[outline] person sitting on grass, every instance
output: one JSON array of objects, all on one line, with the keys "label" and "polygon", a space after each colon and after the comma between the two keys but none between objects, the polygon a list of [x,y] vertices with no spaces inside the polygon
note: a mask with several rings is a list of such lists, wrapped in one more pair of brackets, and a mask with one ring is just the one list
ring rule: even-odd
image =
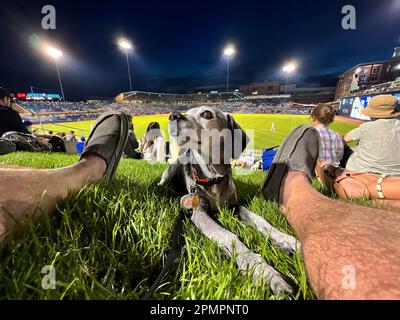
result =
[{"label": "person sitting on grass", "polygon": [[61,138],[63,140],[65,140],[66,136],[66,133],[64,132],[59,132],[54,136]]},{"label": "person sitting on grass", "polygon": [[347,163],[346,169],[358,172],[368,172],[382,174],[400,175],[400,111],[397,110],[398,102],[397,98],[392,95],[378,95],[371,99],[367,107],[361,111],[362,114],[370,117],[372,121],[363,124],[358,128],[351,131],[344,136],[345,141],[348,143],[352,141],[358,141],[358,145],[354,150]]},{"label": "person sitting on grass", "polygon": [[24,124],[18,112],[12,109],[12,98],[11,94],[7,89],[0,87],[0,137],[7,132],[13,131],[22,133],[27,134],[31,134],[27,128]]},{"label": "person sitting on grass", "polygon": [[335,165],[339,165],[343,157],[344,151],[344,141],[341,135],[335,131],[334,131],[328,127],[334,120],[336,114],[336,110],[332,105],[320,103],[313,110],[311,114],[311,123],[315,128],[319,135],[320,141],[320,149],[319,154],[320,160],[326,163],[330,163]]},{"label": "person sitting on grass", "polygon": [[141,154],[135,150],[139,147],[139,143],[134,132],[134,127],[132,121],[130,124],[129,130],[128,139],[124,152],[124,156],[128,158],[135,159],[141,159]]},{"label": "person sitting on grass", "polygon": [[18,227],[24,225],[27,220],[42,215],[48,215],[54,212],[58,202],[65,198],[72,192],[79,190],[87,184],[95,184],[102,181],[107,182],[114,176],[128,137],[129,123],[128,118],[123,112],[107,112],[99,117],[94,128],[89,137],[81,155],[79,162],[71,166],[58,169],[43,170],[43,169],[0,168],[0,244],[2,244],[8,235],[12,235]]},{"label": "person sitting on grass", "polygon": [[16,132],[26,134],[31,134],[27,128],[24,124],[20,116],[16,111],[12,109],[12,98],[11,94],[7,89],[0,87],[0,155],[1,155],[17,151],[16,145],[8,139],[1,138],[4,133],[11,132]]},{"label": "person sitting on grass", "polygon": [[75,133],[72,129],[70,132],[66,137],[66,141],[77,141],[75,134]]},{"label": "person sitting on grass", "polygon": [[142,137],[140,145],[139,150],[142,155],[144,160],[151,162],[166,162],[166,143],[164,138],[160,129],[160,124],[157,122],[151,122],[148,126],[145,135]]}]

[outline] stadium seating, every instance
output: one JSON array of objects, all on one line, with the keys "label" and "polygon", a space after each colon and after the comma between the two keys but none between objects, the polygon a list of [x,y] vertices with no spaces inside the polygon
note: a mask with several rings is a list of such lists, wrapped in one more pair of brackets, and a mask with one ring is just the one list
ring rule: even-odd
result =
[{"label": "stadium seating", "polygon": [[188,103],[180,103],[164,101],[147,103],[131,102],[117,102],[114,100],[95,100],[83,102],[54,102],[42,101],[22,102],[18,103],[35,114],[30,120],[34,123],[43,122],[43,123],[60,122],[81,121],[94,120],[102,113],[109,110],[116,110],[124,112],[133,116],[159,114],[167,114],[171,112],[184,112],[192,108],[202,105],[211,105],[219,108],[225,112],[230,113],[255,114],[257,113],[270,114],[310,114],[310,108],[306,107],[296,108],[292,107],[291,101],[286,98],[282,99],[265,100],[261,99],[243,99],[239,101],[226,101],[214,103],[207,103],[200,101]]}]

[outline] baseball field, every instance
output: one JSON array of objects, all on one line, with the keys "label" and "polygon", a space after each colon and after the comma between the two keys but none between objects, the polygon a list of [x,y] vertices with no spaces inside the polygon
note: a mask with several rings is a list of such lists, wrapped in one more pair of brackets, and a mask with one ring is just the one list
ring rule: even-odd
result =
[{"label": "baseball field", "polygon": [[[286,115],[278,114],[274,115],[268,114],[238,114],[233,116],[243,129],[253,131],[254,133],[254,149],[262,149],[278,145],[294,127],[309,123],[309,116],[297,115]],[[146,130],[148,124],[154,121],[159,122],[162,130],[168,139],[168,115],[152,115],[150,116],[138,116],[133,118],[134,127],[137,137],[141,137]],[[88,121],[84,122],[72,122],[56,124],[48,124],[42,126],[47,131],[52,129],[55,133],[64,132],[68,133],[71,130],[75,130],[77,137],[83,133],[87,137],[95,121]],[[344,121],[335,121],[330,127],[342,134],[344,134],[357,126],[356,124]],[[275,132],[271,132],[272,122],[275,126]],[[40,130],[43,128],[39,125],[33,126]]]}]

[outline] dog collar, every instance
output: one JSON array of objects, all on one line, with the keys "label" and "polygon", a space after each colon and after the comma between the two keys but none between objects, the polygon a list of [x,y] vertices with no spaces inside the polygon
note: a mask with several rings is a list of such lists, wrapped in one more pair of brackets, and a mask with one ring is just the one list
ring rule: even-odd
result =
[{"label": "dog collar", "polygon": [[195,182],[195,184],[204,185],[213,185],[218,184],[222,182],[224,178],[224,176],[210,179],[205,177],[200,177],[196,170],[197,169],[192,168],[191,171],[191,176],[192,178]]}]

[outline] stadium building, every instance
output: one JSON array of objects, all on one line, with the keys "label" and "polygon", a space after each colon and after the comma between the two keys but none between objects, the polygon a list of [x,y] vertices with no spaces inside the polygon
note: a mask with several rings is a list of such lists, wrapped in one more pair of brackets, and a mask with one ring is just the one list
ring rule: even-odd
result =
[{"label": "stadium building", "polygon": [[357,94],[366,91],[382,84],[394,81],[400,78],[400,47],[396,47],[391,58],[387,60],[363,63],[356,65],[339,76],[339,79],[336,88],[335,99],[338,100],[339,98]]},{"label": "stadium building", "polygon": [[335,87],[298,87],[294,84],[289,84],[286,89],[286,85],[278,81],[264,81],[257,83],[253,83],[246,85],[240,87],[240,92],[247,96],[274,96],[283,95],[286,91],[290,96],[290,100],[295,103],[306,104],[314,104],[326,102],[330,102],[334,100],[335,92]]},{"label": "stadium building", "polygon": [[245,95],[279,95],[281,92],[281,83],[278,81],[262,81],[264,82],[253,83],[246,85],[241,86],[239,87],[239,91]]},{"label": "stadium building", "polygon": [[236,92],[230,92],[222,93],[216,92],[204,93],[200,92],[196,94],[178,94],[158,93],[150,92],[135,91],[131,92],[125,92],[118,95],[115,99],[117,102],[138,103],[148,104],[151,103],[172,103],[177,104],[200,103],[221,103],[229,101],[239,101],[243,99],[243,94]]}]

